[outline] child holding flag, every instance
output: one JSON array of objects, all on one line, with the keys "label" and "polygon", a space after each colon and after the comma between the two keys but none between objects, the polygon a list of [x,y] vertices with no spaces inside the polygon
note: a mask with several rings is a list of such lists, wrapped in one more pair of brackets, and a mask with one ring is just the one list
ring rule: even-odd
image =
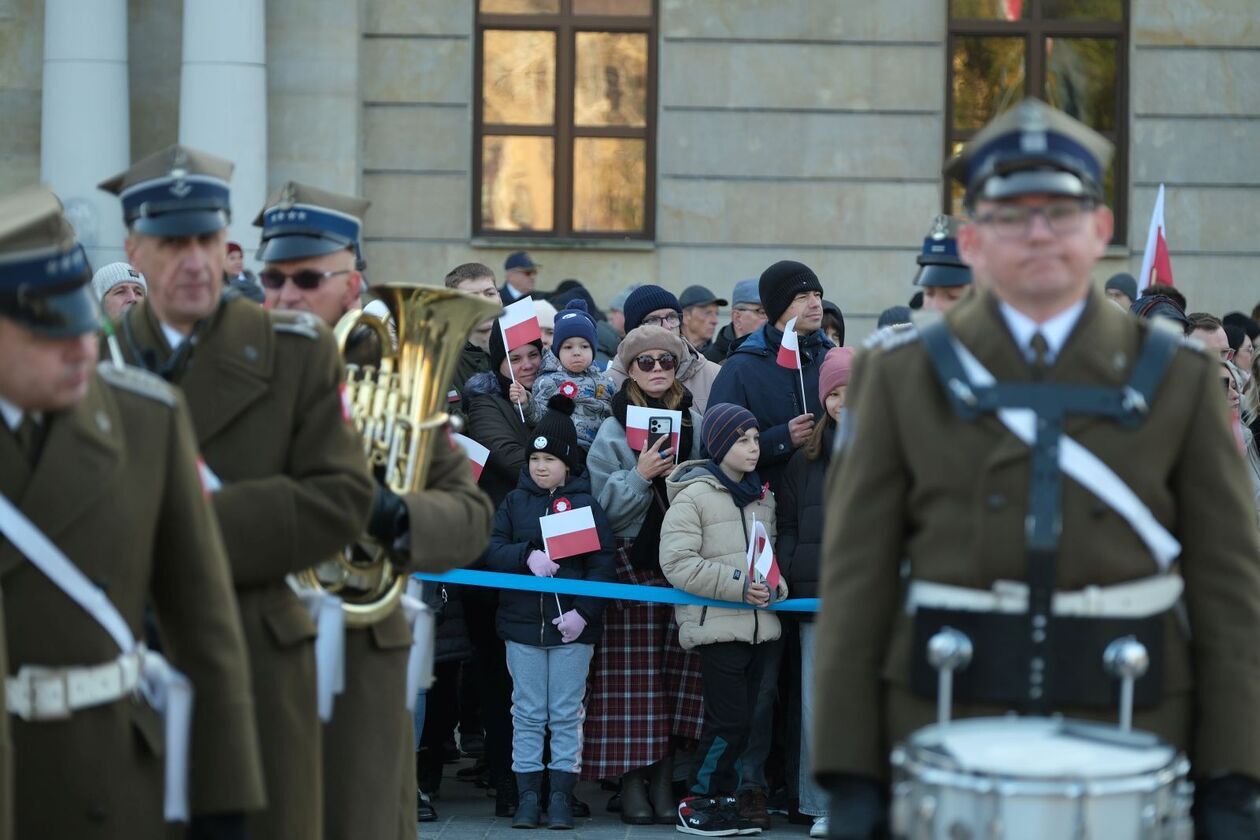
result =
[{"label": "child holding flag", "polygon": [[[588,669],[595,643],[600,639],[603,602],[600,598],[502,589],[496,619],[498,633],[506,642],[508,667],[513,679],[512,704],[513,728],[512,765],[520,797],[512,826],[519,828],[536,828],[540,822],[544,734],[551,729],[547,821],[549,828],[573,828],[571,797],[581,767],[583,704]],[[516,574],[610,582],[615,580],[612,533],[604,514],[590,493],[590,480],[580,471],[578,439],[571,419],[573,401],[557,394],[534,429],[528,449],[528,465],[517,486],[499,506],[486,559],[491,570]]]},{"label": "child holding flag", "polygon": [[[682,463],[666,483],[671,502],[662,527],[660,562],[663,574],[677,588],[694,595],[761,608],[787,597],[787,586],[779,574],[771,546],[775,524],[775,498],[762,484],[756,471],[760,450],[758,423],[750,411],[731,403],[710,404],[703,422],[703,438],[711,459]],[[682,833],[716,836],[759,832],[749,821],[740,819],[734,794],[760,769],[738,765],[750,732],[757,695],[767,675],[776,671],[781,651],[779,617],[758,609],[682,605],[675,608],[681,646],[698,650],[701,660],[705,718],[698,756],[700,763],[692,775],[689,794],[678,806],[675,828]]]},{"label": "child holding flag", "polygon": [[544,354],[542,369],[534,384],[531,401],[527,404],[526,413],[531,422],[538,422],[551,396],[561,394],[574,401],[576,406],[573,417],[579,444],[583,449],[589,449],[602,423],[612,412],[612,399],[617,390],[611,379],[594,364],[596,341],[596,324],[588,313],[585,301],[579,298],[573,300],[556,316],[551,350]]}]

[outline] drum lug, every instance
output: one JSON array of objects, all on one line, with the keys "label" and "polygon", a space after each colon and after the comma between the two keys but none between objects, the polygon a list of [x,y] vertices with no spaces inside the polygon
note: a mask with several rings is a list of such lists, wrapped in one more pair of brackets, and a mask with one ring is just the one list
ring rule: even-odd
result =
[{"label": "drum lug", "polygon": [[892,801],[890,811],[890,828],[894,837],[908,837],[911,829],[911,811],[913,806],[911,800],[914,784],[908,781],[903,781],[895,783],[892,793]]}]

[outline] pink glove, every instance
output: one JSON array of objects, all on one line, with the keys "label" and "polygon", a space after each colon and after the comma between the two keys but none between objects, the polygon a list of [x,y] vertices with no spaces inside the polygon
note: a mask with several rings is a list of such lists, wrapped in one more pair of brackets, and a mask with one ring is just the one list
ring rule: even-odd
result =
[{"label": "pink glove", "polygon": [[561,634],[562,642],[569,643],[577,639],[587,627],[587,621],[575,610],[569,610],[552,621]]},{"label": "pink glove", "polygon": [[534,550],[529,555],[526,562],[530,570],[535,576],[546,577],[550,577],[555,575],[559,568],[558,564],[554,563],[544,551]]}]

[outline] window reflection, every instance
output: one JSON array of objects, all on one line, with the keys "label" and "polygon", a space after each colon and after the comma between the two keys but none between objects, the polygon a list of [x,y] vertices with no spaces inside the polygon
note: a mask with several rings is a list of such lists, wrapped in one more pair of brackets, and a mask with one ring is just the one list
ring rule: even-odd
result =
[{"label": "window reflection", "polygon": [[559,0],[480,0],[480,11],[484,13],[501,14],[554,14],[559,12]]},{"label": "window reflection", "polygon": [[483,228],[494,230],[549,231],[553,228],[553,203],[554,149],[552,138],[524,136],[485,136],[482,148],[481,223]]},{"label": "window reflection", "polygon": [[645,141],[641,140],[614,138],[577,138],[574,142],[574,183],[573,230],[582,232],[597,231],[637,232],[643,229],[646,181]]},{"label": "window reflection", "polygon": [[1030,0],[950,0],[949,11],[950,17],[956,19],[978,19],[1019,20],[1029,16]]},{"label": "window reflection", "polygon": [[575,14],[586,15],[646,16],[651,14],[652,8],[652,0],[573,0],[573,10]]},{"label": "window reflection", "polygon": [[1122,0],[1042,0],[1042,16],[1048,19],[1071,20],[1085,20],[1119,22],[1123,21],[1123,7]]},{"label": "window reflection", "polygon": [[1116,89],[1116,57],[1117,41],[1110,39],[1053,37],[1046,39],[1046,99],[1049,103],[1098,131],[1112,131],[1115,127]]},{"label": "window reflection", "polygon": [[1024,62],[1025,40],[1019,37],[957,36],[954,41],[952,85],[953,89],[953,128],[958,129],[979,129],[993,117],[1019,102],[1024,96]]},{"label": "window reflection", "polygon": [[592,32],[579,32],[576,36],[576,61],[574,113],[575,124],[582,126],[625,126],[642,127],[646,125],[647,98],[647,67],[648,39],[646,33],[624,34]]},{"label": "window reflection", "polygon": [[483,97],[483,122],[490,124],[527,125],[549,125],[554,121],[555,67],[556,34],[549,31],[526,31],[486,30],[484,34],[482,91]]}]

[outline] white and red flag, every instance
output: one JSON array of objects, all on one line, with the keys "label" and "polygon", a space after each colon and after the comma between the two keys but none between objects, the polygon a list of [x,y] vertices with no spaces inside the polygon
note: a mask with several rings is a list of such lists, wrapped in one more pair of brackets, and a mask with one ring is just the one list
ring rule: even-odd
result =
[{"label": "white and red flag", "polygon": [[600,550],[600,542],[591,507],[581,507],[541,517],[540,522],[546,553],[552,561]]},{"label": "white and red flag", "polygon": [[508,353],[522,346],[541,338],[541,330],[532,298],[525,297],[505,307],[503,314],[498,319]]},{"label": "white and red flag", "polygon": [[754,519],[753,527],[748,548],[749,573],[755,580],[763,580],[770,590],[772,597],[778,586],[781,577],[780,572],[770,539],[763,523]]},{"label": "white and red flag", "polygon": [[681,411],[629,405],[627,409],[626,428],[626,437],[629,447],[636,452],[641,452],[661,437],[664,433],[664,427],[668,427],[671,434],[669,448],[673,450],[676,460],[682,421]]},{"label": "white and red flag", "polygon": [[798,336],[795,329],[796,320],[795,316],[785,325],[782,340],[777,357],[777,362],[779,366],[790,369],[801,370],[801,365]]},{"label": "white and red flag", "polygon": [[1174,284],[1166,236],[1164,213],[1165,187],[1161,184],[1158,191],[1150,222],[1141,271],[1138,277],[1138,289],[1139,293],[1148,286],[1156,283],[1173,286]]},{"label": "white and red flag", "polygon": [[489,449],[472,439],[461,434],[456,433],[452,435],[455,442],[466,452],[475,481],[479,481],[489,456]]}]

